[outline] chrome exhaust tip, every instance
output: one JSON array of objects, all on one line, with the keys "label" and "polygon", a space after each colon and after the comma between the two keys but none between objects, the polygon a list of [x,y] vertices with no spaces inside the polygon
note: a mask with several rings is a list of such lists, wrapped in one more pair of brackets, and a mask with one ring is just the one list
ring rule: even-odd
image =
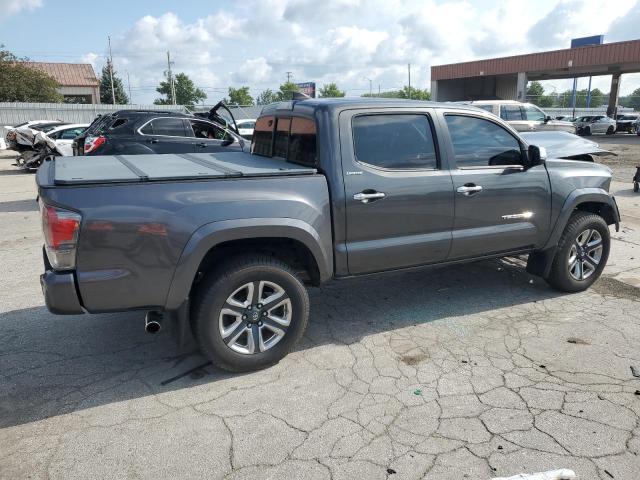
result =
[{"label": "chrome exhaust tip", "polygon": [[162,327],[162,315],[155,311],[148,311],[145,317],[145,331],[150,334],[155,334],[161,331]]}]

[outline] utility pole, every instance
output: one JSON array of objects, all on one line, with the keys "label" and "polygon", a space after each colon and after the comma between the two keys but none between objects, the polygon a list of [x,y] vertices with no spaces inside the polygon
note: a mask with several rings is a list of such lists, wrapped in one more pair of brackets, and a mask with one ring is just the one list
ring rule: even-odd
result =
[{"label": "utility pole", "polygon": [[115,97],[114,85],[113,74],[113,65],[112,52],[111,45],[110,36],[108,36],[109,54],[109,69],[111,86],[112,100],[112,104],[114,105],[116,104]]},{"label": "utility pole", "polygon": [[286,73],[287,79],[287,83],[290,83],[291,77],[292,76],[292,72],[291,71],[287,71]]},{"label": "utility pole", "polygon": [[378,84],[378,96],[379,98],[381,93],[380,88],[380,84]]},{"label": "utility pole", "polygon": [[168,74],[169,86],[171,99],[171,103],[172,105],[176,105],[176,98],[175,85],[171,69],[170,51],[167,51]]},{"label": "utility pole", "polygon": [[363,79],[367,80],[369,83],[369,97],[372,97],[372,81],[371,79],[367,77],[363,77]]},{"label": "utility pole", "polygon": [[131,104],[133,103],[132,100],[131,90],[129,73],[127,70],[127,79],[129,98],[129,104]]},{"label": "utility pole", "polygon": [[409,99],[411,99],[411,65],[409,62],[408,67],[408,91]]}]

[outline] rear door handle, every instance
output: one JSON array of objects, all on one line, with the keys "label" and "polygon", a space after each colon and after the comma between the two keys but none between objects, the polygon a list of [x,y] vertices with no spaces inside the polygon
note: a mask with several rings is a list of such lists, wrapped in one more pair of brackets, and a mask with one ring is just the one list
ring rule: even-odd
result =
[{"label": "rear door handle", "polygon": [[195,145],[198,147],[203,148],[207,147],[207,144],[205,143],[196,143]]},{"label": "rear door handle", "polygon": [[457,192],[466,196],[469,196],[482,191],[483,187],[482,186],[478,186],[471,184],[466,184],[468,185],[461,186],[457,188]]},{"label": "rear door handle", "polygon": [[353,195],[353,199],[359,201],[366,204],[373,200],[381,199],[386,197],[386,194],[382,192],[361,192]]},{"label": "rear door handle", "polygon": [[150,138],[149,143],[154,144],[158,143],[160,141],[157,139],[151,139]]}]

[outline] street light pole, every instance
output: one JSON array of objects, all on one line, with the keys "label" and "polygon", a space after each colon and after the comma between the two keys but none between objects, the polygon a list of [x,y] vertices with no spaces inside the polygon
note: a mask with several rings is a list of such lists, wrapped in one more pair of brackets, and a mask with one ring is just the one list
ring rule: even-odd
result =
[{"label": "street light pole", "polygon": [[367,77],[362,77],[366,80],[368,80],[369,84],[369,96],[372,97],[372,81],[371,79]]}]

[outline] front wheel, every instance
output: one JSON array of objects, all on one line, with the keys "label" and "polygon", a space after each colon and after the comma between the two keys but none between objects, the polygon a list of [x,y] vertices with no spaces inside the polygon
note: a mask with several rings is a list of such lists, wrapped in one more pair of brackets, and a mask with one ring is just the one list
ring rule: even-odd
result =
[{"label": "front wheel", "polygon": [[211,359],[213,364],[225,370],[236,372],[255,370],[271,366],[287,355],[303,335],[307,325],[309,313],[309,298],[305,287],[292,269],[285,263],[268,256],[245,256],[231,261],[219,271],[210,275],[198,289],[193,316],[194,333],[203,352]]},{"label": "front wheel", "polygon": [[609,135],[613,135],[615,132],[615,127],[611,126],[607,129],[606,134]]},{"label": "front wheel", "polygon": [[608,226],[602,217],[586,212],[576,212],[571,217],[560,239],[549,277],[546,280],[550,285],[559,290],[567,292],[578,292],[586,290],[599,278],[606,264],[610,248],[610,235]]}]

